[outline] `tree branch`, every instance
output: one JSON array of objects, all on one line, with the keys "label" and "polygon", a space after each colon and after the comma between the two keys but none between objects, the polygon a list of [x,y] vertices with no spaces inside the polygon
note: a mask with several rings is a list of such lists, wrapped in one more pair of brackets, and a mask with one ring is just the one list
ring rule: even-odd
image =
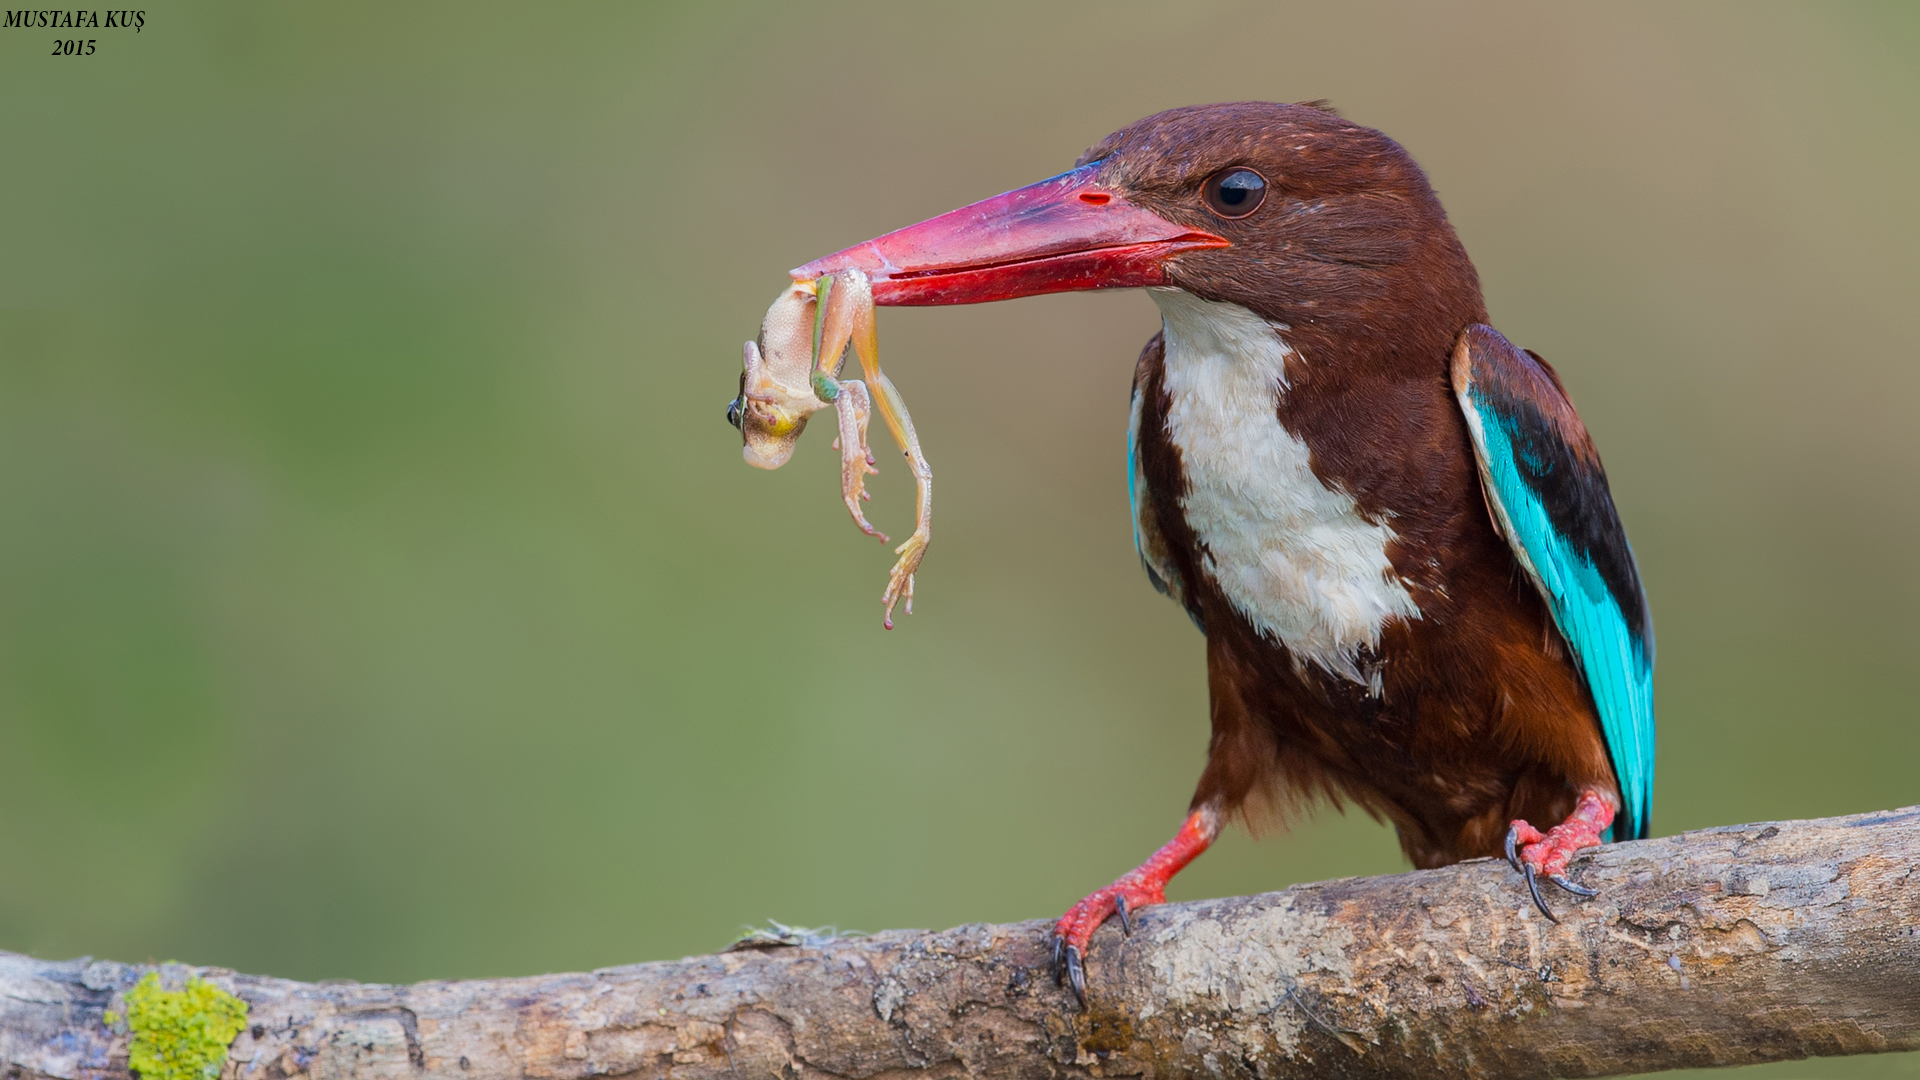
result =
[{"label": "tree branch", "polygon": [[[565,975],[405,986],[308,984],[202,968],[198,973],[250,1003],[249,1026],[231,1046],[227,1080],[424,1078],[581,1080],[591,1076],[722,1078],[1180,1076],[1505,1077],[1589,1076],[1920,1048],[1920,807],[1855,817],[1737,826],[1608,847],[1577,863],[1575,878],[1602,891],[1592,902],[1556,894],[1557,926],[1534,912],[1519,878],[1501,862],[1481,860],[1438,870],[1298,886],[1279,893],[1149,908],[1126,939],[1112,923],[1097,934],[1088,963],[1090,1010],[1082,1012],[1051,977],[1043,923],[971,925],[939,933],[894,932],[809,946],[768,948]],[[0,952],[0,1065],[7,1079],[118,1080],[127,1076],[128,1042],[101,1019],[149,968],[83,960],[53,963]]]}]

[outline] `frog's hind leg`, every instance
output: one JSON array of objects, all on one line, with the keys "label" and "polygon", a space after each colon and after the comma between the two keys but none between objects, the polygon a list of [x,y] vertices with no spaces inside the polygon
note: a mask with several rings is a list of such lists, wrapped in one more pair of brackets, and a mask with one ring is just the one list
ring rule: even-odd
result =
[{"label": "frog's hind leg", "polygon": [[884,542],[889,538],[872,527],[864,515],[861,502],[871,497],[864,487],[865,476],[878,473],[868,442],[867,434],[871,413],[871,399],[865,385],[856,379],[838,383],[839,391],[835,402],[840,432],[834,444],[842,455],[842,489],[843,501],[861,531]]},{"label": "frog's hind leg", "polygon": [[[896,550],[898,557],[882,600],[886,610],[884,625],[891,630],[894,606],[904,602],[906,612],[911,615],[915,575],[930,541],[931,507],[931,469],[922,451],[903,398],[879,366],[876,325],[870,280],[862,270],[851,269],[821,278],[817,287],[825,297],[818,320],[815,373],[817,392],[839,394],[848,383],[832,382],[830,367],[837,367],[841,351],[849,341],[859,359],[867,383],[864,388],[904,455],[916,481],[917,497],[916,529]],[[843,438],[843,466],[850,460]],[[847,475],[843,470],[843,495]]]},{"label": "frog's hind leg", "polygon": [[931,514],[931,469],[922,451],[904,401],[889,379],[876,367],[868,372],[875,389],[875,405],[903,452],[916,481],[917,493],[916,529],[906,541],[895,549],[899,559],[892,570],[888,587],[882,598],[886,609],[885,625],[890,629],[892,625],[891,614],[896,603],[903,600],[907,615],[913,612],[914,578],[930,540]]},{"label": "frog's hind leg", "polygon": [[879,366],[876,329],[869,285],[862,274],[855,289],[848,289],[865,302],[856,305],[851,340],[871,390],[873,402],[904,455],[916,482],[916,524],[914,532],[895,550],[899,558],[891,572],[889,584],[883,596],[886,613],[883,625],[891,629],[893,607],[904,600],[905,612],[912,615],[915,575],[931,539],[931,468],[921,448],[904,399]]}]

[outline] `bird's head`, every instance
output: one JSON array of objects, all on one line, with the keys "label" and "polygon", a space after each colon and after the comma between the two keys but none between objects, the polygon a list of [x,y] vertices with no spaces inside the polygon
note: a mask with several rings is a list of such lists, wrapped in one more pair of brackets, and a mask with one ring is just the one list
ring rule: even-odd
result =
[{"label": "bird's head", "polygon": [[1254,102],[1180,108],[1145,118],[1103,139],[1070,171],[870,240],[792,271],[797,281],[856,266],[871,275],[875,302],[886,306],[975,303],[1055,292],[1121,287],[1176,287],[1208,300],[1233,302],[1310,335],[1392,336],[1401,320],[1421,318],[1434,308],[1479,310],[1478,280],[1422,170],[1398,143],[1377,131],[1346,121],[1321,104],[1293,105]]}]

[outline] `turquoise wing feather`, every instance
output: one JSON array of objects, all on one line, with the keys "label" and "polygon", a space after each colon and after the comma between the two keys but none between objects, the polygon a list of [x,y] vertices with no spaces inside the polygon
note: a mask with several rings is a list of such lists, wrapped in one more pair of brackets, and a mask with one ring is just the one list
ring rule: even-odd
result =
[{"label": "turquoise wing feather", "polygon": [[1652,687],[1655,639],[1639,575],[1596,451],[1551,368],[1535,355],[1517,348],[1491,328],[1475,324],[1465,332],[1453,360],[1453,386],[1468,425],[1489,509],[1528,577],[1540,591],[1591,692],[1625,806],[1613,834],[1627,839],[1648,836],[1655,757],[1655,724]]},{"label": "turquoise wing feather", "polygon": [[1135,545],[1144,569],[1155,588],[1181,605],[1195,625],[1204,635],[1205,627],[1198,609],[1191,601],[1183,579],[1174,563],[1158,524],[1157,499],[1149,484],[1140,460],[1145,384],[1163,360],[1163,339],[1157,333],[1147,344],[1137,365],[1131,399],[1127,451],[1128,493]]}]

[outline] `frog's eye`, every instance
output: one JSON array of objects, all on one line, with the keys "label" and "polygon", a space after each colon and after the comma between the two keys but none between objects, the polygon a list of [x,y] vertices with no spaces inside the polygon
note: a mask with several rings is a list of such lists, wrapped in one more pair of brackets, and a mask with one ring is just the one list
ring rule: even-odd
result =
[{"label": "frog's eye", "polygon": [[737,398],[728,403],[726,410],[726,418],[728,423],[736,429],[740,429],[742,424],[742,407],[743,403],[741,399]]}]

